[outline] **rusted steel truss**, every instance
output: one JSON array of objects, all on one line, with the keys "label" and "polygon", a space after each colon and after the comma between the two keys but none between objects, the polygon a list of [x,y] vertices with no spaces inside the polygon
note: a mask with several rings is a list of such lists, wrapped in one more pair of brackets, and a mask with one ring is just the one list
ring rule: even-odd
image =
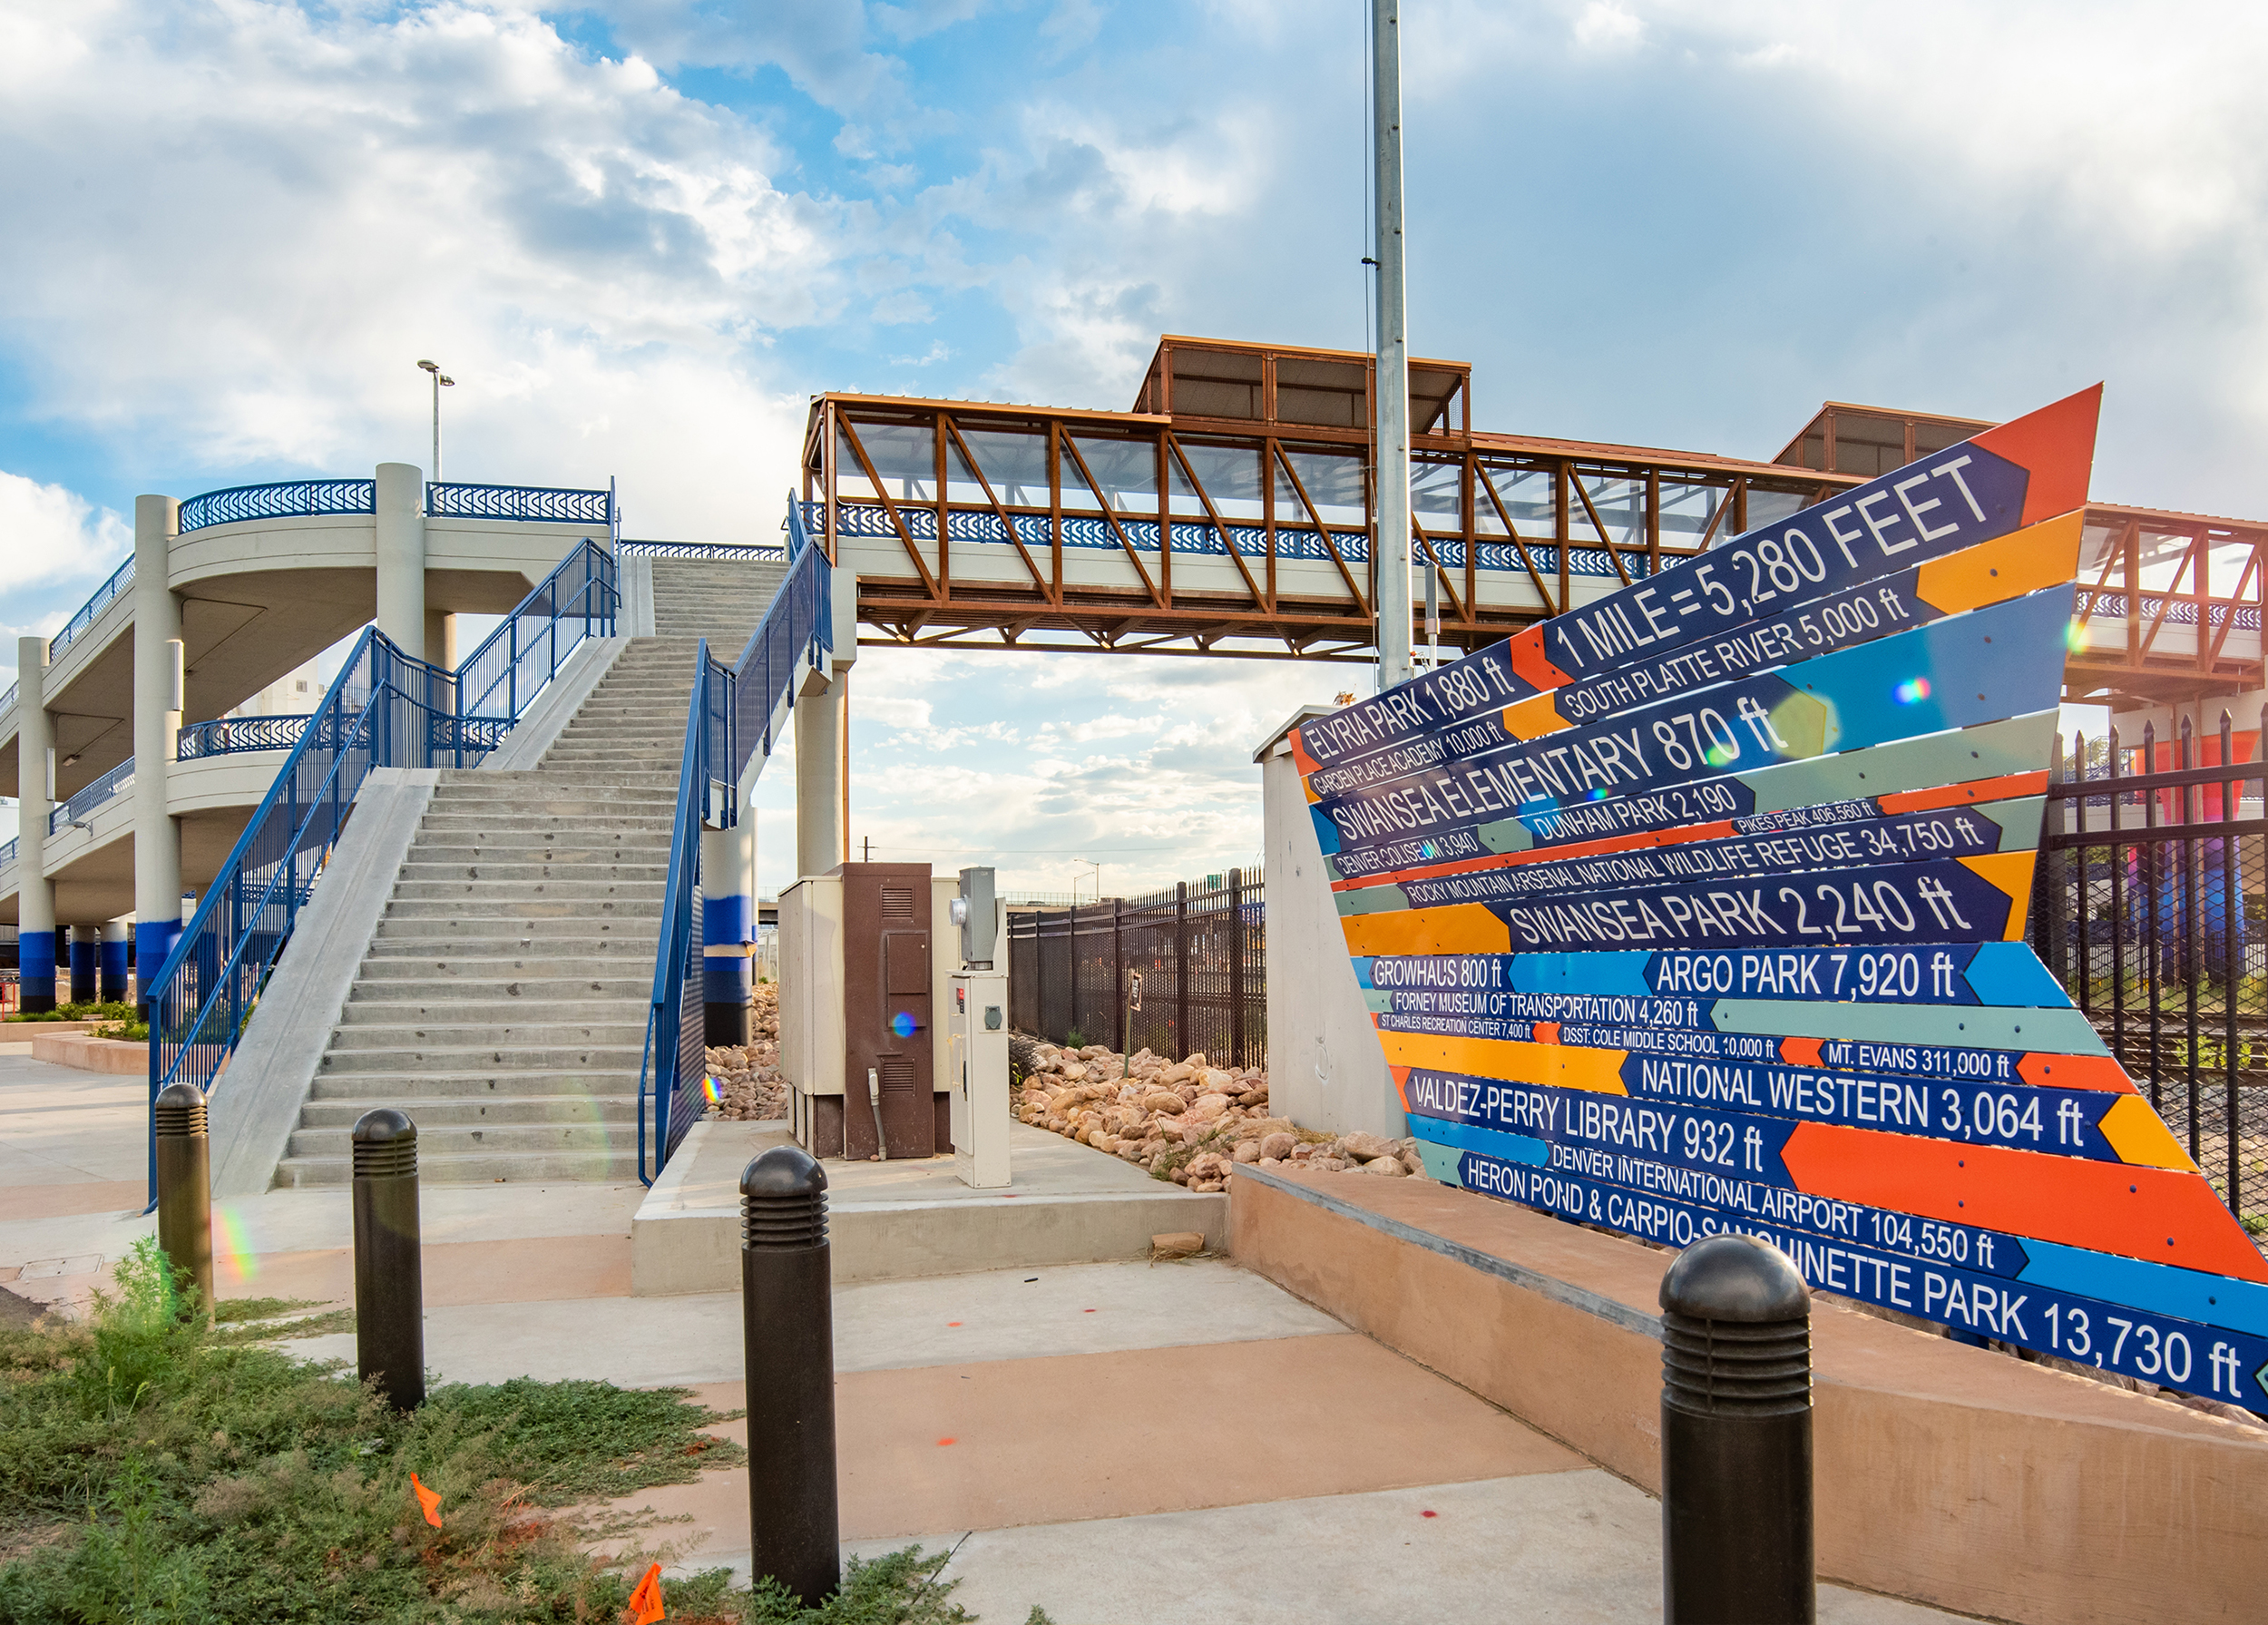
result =
[{"label": "rusted steel truss", "polygon": [[[1362,354],[1166,337],[1129,413],[833,393],[814,398],[803,458],[807,526],[855,576],[863,642],[968,649],[1053,649],[1368,661],[1375,653],[1371,361]],[[1795,509],[1982,426],[1830,403],[1774,463],[1473,430],[1471,368],[1460,362],[1412,362],[1413,558],[1432,575],[1444,657],[1471,650]],[[2263,687],[2261,621],[2268,592],[2268,524],[2101,504],[2088,509],[2085,572],[2066,698],[2127,706]]]},{"label": "rusted steel truss", "polygon": [[[855,574],[864,641],[885,644],[1372,660],[1375,646],[1370,358],[1347,352],[1274,348],[1169,338],[1161,343],[1132,413],[836,394],[815,398],[803,462],[808,526]],[[1433,576],[1444,655],[1473,649],[1804,503],[1843,482],[1740,460],[1476,432],[1471,426],[1471,369],[1459,362],[1413,362],[1413,556]]]}]

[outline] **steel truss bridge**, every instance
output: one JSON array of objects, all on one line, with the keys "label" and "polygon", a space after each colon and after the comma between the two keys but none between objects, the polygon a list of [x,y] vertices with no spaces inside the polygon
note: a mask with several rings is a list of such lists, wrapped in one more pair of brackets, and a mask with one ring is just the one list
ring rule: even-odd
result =
[{"label": "steel truss bridge", "polygon": [[[885,646],[1063,650],[1357,661],[1375,659],[1371,357],[1365,354],[1165,336],[1129,412],[836,393],[813,397],[803,453],[804,524],[855,579],[862,642]],[[1423,359],[1412,364],[1413,556],[1434,587],[1444,659],[1480,647],[1987,426],[1984,423],[1829,403],[1773,462],[1475,430],[1469,364]],[[2069,699],[2176,700],[2262,686],[2263,524],[2107,504],[2089,509],[2081,641],[2067,678]]]}]

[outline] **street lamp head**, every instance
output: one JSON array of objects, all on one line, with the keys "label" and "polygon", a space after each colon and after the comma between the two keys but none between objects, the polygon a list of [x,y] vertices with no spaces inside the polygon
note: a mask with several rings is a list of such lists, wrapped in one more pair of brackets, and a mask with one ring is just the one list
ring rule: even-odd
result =
[{"label": "street lamp head", "polygon": [[438,373],[438,364],[429,359],[420,359],[416,364],[417,367],[431,373]]},{"label": "street lamp head", "polygon": [[437,377],[437,383],[442,387],[454,387],[456,381],[452,377],[440,374]]}]

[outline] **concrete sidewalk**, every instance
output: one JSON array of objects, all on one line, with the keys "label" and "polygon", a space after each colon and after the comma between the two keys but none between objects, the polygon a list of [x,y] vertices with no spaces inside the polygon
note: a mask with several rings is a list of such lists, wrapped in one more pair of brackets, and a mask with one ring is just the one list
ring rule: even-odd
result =
[{"label": "concrete sidewalk", "polygon": [[[871,1555],[914,1542],[953,1550],[958,1600],[985,1620],[1018,1625],[1037,1602],[1061,1625],[1529,1620],[1644,1621],[1660,1619],[1657,1503],[1549,1437],[1225,1259],[1065,1265],[837,1286],[834,1296],[842,1525],[846,1552]],[[641,1186],[430,1186],[423,1194],[427,1357],[438,1381],[590,1377],[636,1386],[683,1385],[724,1412],[741,1406],[742,1330],[738,1293],[631,1297],[631,1232]],[[152,1222],[145,1218],[145,1088],[0,1052],[0,1278],[15,1292],[66,1307],[82,1300]],[[220,1294],[344,1301],[351,1296],[351,1208],[346,1189],[317,1187],[217,1203],[214,1238]],[[749,1562],[746,1473],[715,1472],[621,1503],[667,1518],[647,1538],[671,1543],[677,1571]],[[1823,1587],[1820,1617],[1837,1625],[1912,1625],[1953,1615]],[[351,1335],[285,1346],[309,1357],[352,1360]],[[1051,1153],[1096,1159],[1098,1178],[1122,1170],[1103,1155],[1055,1140]],[[928,1169],[894,1170],[913,1204]]]}]

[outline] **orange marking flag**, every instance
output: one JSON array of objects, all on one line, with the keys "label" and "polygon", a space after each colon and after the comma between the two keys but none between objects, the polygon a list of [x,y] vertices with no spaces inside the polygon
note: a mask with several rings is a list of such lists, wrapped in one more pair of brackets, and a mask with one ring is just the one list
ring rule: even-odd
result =
[{"label": "orange marking flag", "polygon": [[411,1485],[422,1510],[425,1520],[435,1528],[441,1528],[442,1522],[437,1511],[441,1497],[439,1493],[424,1486],[414,1472],[411,1476]]},{"label": "orange marking flag", "polygon": [[653,1625],[666,1618],[660,1564],[651,1564],[631,1595],[625,1617],[630,1625]]}]

